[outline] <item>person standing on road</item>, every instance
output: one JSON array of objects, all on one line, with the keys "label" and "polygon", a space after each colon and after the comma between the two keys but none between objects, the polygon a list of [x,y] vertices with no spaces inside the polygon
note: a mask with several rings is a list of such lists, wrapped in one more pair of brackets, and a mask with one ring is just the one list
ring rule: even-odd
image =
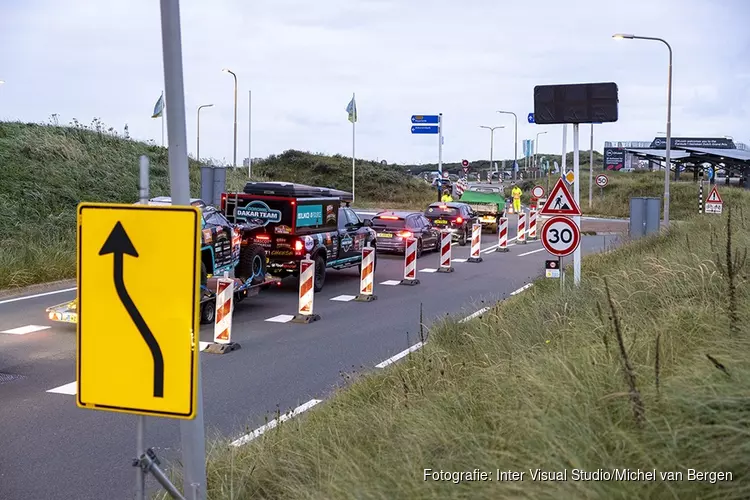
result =
[{"label": "person standing on road", "polygon": [[442,198],[441,196],[441,201],[444,202],[451,202],[454,200],[453,199],[451,195],[451,189],[449,188],[444,188]]},{"label": "person standing on road", "polygon": [[513,199],[513,208],[515,213],[519,213],[521,209],[521,199],[522,191],[514,182],[513,187],[511,192]]}]

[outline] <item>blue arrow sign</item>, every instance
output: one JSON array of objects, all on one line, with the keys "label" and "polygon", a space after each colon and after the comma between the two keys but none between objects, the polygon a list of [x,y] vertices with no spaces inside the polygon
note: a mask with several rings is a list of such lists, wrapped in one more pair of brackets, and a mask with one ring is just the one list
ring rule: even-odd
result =
[{"label": "blue arrow sign", "polygon": [[439,134],[439,127],[436,125],[417,125],[411,127],[411,134]]},{"label": "blue arrow sign", "polygon": [[534,113],[529,113],[528,116],[528,123],[533,124],[535,123],[534,118]]},{"label": "blue arrow sign", "polygon": [[439,115],[412,115],[411,120],[412,124],[439,124]]}]

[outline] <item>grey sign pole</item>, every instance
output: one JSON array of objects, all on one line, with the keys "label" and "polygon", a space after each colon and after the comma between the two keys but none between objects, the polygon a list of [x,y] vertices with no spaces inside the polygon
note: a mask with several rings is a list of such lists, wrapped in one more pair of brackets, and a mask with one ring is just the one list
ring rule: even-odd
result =
[{"label": "grey sign pole", "polygon": [[[166,98],[171,104],[171,116],[167,124],[168,140],[168,153],[172,204],[177,205],[189,205],[190,195],[183,75],[179,0],[160,0],[164,74]],[[191,500],[206,500],[205,440],[201,373],[199,361],[197,377],[197,389],[198,393],[196,415],[193,420],[181,420],[180,425],[183,465],[183,490],[185,497]]]},{"label": "grey sign pole", "polygon": [[[149,192],[149,158],[145,155],[140,155],[140,187],[139,198],[142,205],[148,204]],[[145,430],[145,416],[137,415],[136,443],[136,457],[141,457],[145,452],[144,440]],[[145,473],[139,466],[136,470],[136,500],[145,500]]]}]

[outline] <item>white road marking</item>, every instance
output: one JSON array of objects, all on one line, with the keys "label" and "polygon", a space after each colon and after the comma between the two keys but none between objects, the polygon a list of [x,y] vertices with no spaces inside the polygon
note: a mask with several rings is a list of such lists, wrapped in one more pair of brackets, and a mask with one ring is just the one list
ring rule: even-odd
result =
[{"label": "white road marking", "polygon": [[[484,249],[479,252],[483,253],[486,253],[494,250],[498,247],[498,243]],[[509,247],[515,245],[510,243],[510,242],[514,241],[518,237],[512,237],[507,240],[507,246]]]},{"label": "white road marking", "polygon": [[28,325],[26,326],[20,327],[3,331],[0,332],[1,333],[16,335],[24,335],[35,332],[45,330],[51,328],[50,326]]},{"label": "white road marking", "polygon": [[423,268],[425,269],[420,269],[419,272],[433,273],[437,272],[437,269],[433,268]]},{"label": "white road marking", "polygon": [[210,342],[206,342],[200,341],[199,344],[199,350],[202,351],[203,351],[208,348],[208,346],[212,343]]},{"label": "white road marking", "polygon": [[519,257],[528,255],[543,251],[545,250],[545,248],[542,248],[523,253],[518,255]]},{"label": "white road marking", "polygon": [[464,263],[467,262],[468,259],[462,258],[454,258],[456,259],[452,259],[452,262]]},{"label": "white road marking", "polygon": [[68,395],[77,395],[77,381],[75,381],[49,390],[45,391],[49,393],[54,393]]},{"label": "white road marking", "polygon": [[459,323],[464,323],[469,321],[481,315],[490,310],[490,309],[489,305],[488,307],[484,307],[480,309],[466,317],[460,320],[459,319]]},{"label": "white road marking", "polygon": [[323,400],[313,399],[297,407],[293,410],[280,416],[278,419],[273,419],[266,424],[230,443],[231,446],[238,447],[243,445],[255,439],[271,429],[275,428],[278,424],[288,420],[308,410],[318,404]]},{"label": "white road marking", "polygon": [[26,296],[18,297],[10,299],[0,300],[0,305],[13,302],[41,297],[56,294],[72,291],[76,290],[78,288],[75,287],[71,288],[47,292]]},{"label": "white road marking", "polygon": [[384,368],[389,365],[393,363],[424,346],[424,342],[418,342],[407,349],[391,357],[376,365],[376,368]]},{"label": "white road marking", "polygon": [[356,296],[350,295],[340,295],[330,299],[330,300],[335,301],[347,302],[352,300],[356,298]]},{"label": "white road marking", "polygon": [[513,296],[518,294],[529,288],[534,284],[532,283],[528,283],[522,287],[510,293],[512,294],[509,295]]},{"label": "white road marking", "polygon": [[387,280],[385,281],[380,283],[381,285],[394,286],[401,284],[399,280]]},{"label": "white road marking", "polygon": [[267,319],[264,321],[270,322],[285,323],[291,321],[294,317],[293,315],[289,315],[281,314],[283,315],[278,315]]}]

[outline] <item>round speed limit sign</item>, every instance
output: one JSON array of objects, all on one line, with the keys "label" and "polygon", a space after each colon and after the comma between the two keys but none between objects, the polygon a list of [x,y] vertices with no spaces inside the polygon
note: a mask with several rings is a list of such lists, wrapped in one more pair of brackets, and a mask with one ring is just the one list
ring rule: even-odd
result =
[{"label": "round speed limit sign", "polygon": [[608,183],[608,178],[605,174],[601,174],[596,177],[596,184],[601,188],[605,187]]},{"label": "round speed limit sign", "polygon": [[566,256],[574,252],[580,244],[581,237],[579,229],[573,220],[567,217],[561,216],[555,216],[548,220],[544,225],[542,232],[542,243],[545,249],[551,254],[560,257]]}]

